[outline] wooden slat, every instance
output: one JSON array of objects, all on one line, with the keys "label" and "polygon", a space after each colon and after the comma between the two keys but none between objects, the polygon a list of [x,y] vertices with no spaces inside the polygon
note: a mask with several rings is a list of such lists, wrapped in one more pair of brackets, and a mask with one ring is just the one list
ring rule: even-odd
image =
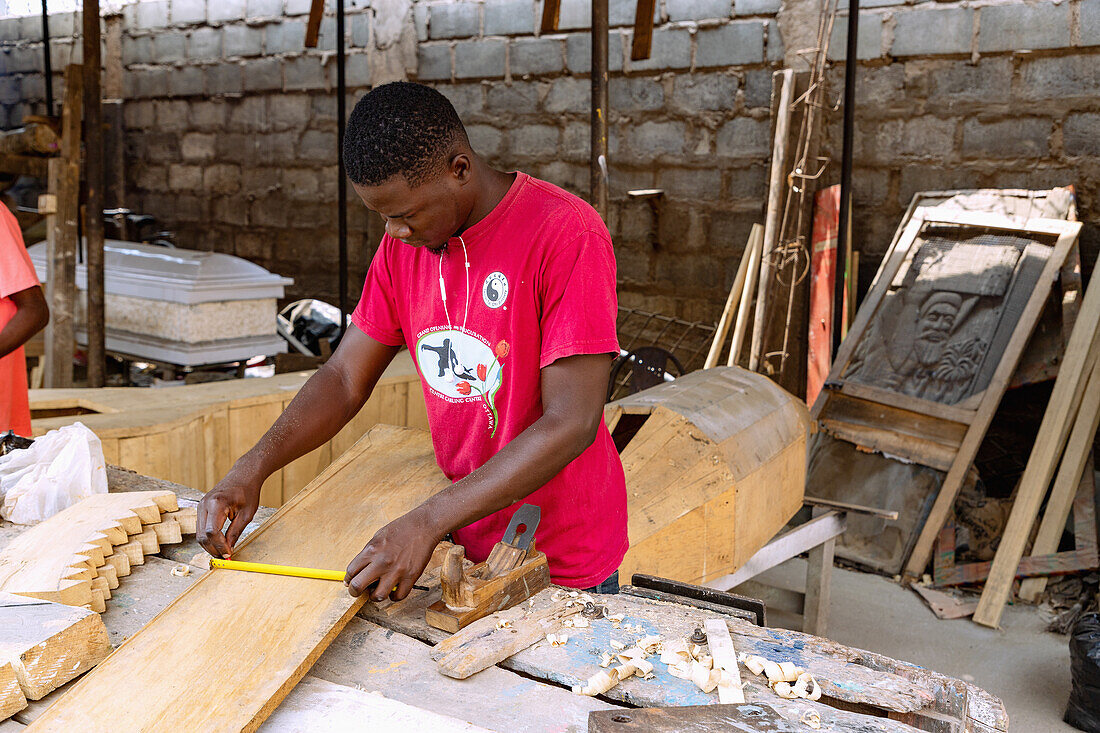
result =
[{"label": "wooden slat", "polygon": [[[28,730],[150,730],[169,727],[174,730],[254,730],[266,719],[364,602],[366,597],[352,598],[341,583],[272,575],[215,570],[207,573],[43,714]],[[301,566],[342,567],[383,524],[409,510],[449,483],[438,470],[428,435],[418,430],[378,427],[236,548],[235,559]],[[140,694],[118,695],[119,690],[133,689],[139,683]]]},{"label": "wooden slat", "polygon": [[324,10],[324,4],[325,0],[312,0],[309,15],[307,22],[304,44],[304,48],[316,48],[318,44],[319,32]]},{"label": "wooden slat", "polygon": [[910,436],[902,435],[887,428],[877,428],[852,424],[830,419],[821,419],[819,424],[830,435],[855,445],[862,450],[896,456],[942,471],[948,471],[957,455],[957,447]]},{"label": "wooden slat", "polygon": [[26,175],[41,179],[48,178],[48,164],[49,158],[5,153],[0,153],[0,172],[18,175]]},{"label": "wooden slat", "polygon": [[823,423],[832,420],[869,428],[883,428],[899,434],[904,438],[912,437],[957,449],[967,430],[967,425],[943,420],[887,403],[874,402],[837,392],[830,401],[827,409],[822,416]]},{"label": "wooden slat", "polygon": [[754,239],[758,225],[754,225],[737,269],[734,280],[713,338],[712,344],[704,363],[704,368],[711,368],[717,365],[725,344],[727,334],[735,313],[735,302],[739,301],[742,291],[743,291],[748,269],[748,254]]},{"label": "wooden slat", "polygon": [[[1024,309],[985,392],[955,459],[945,478],[931,510],[905,566],[905,575],[912,578],[919,577],[924,571],[931,557],[935,539],[944,525],[992,419],[1024,349],[1038,320],[1056,276],[1077,238],[1081,228],[1081,223],[1047,220],[1032,220],[1026,228],[1013,230],[1019,232],[1047,232],[1053,228],[1060,229],[1054,251],[1047,261],[1042,274]],[[953,217],[954,223],[989,222],[990,216]],[[894,277],[895,268],[888,276],[881,279],[885,283]],[[857,317],[857,325],[867,308],[866,304]],[[899,246],[898,251],[907,251],[908,247]]]},{"label": "wooden slat", "polygon": [[727,361],[727,366],[738,366],[753,300],[759,273],[759,260],[761,255],[763,240],[763,227],[759,224],[753,224],[750,234],[750,240],[749,251],[745,254],[749,259],[747,278],[741,295],[732,337],[730,350]]},{"label": "wooden slat", "polygon": [[560,0],[544,0],[540,28],[540,34],[555,33],[558,29],[560,14]]},{"label": "wooden slat", "polygon": [[651,55],[652,40],[654,25],[655,0],[637,0],[631,56],[632,61],[649,59]]},{"label": "wooden slat", "polygon": [[[1031,555],[1042,555],[1056,552],[1077,490],[1090,455],[1100,421],[1100,359],[1097,359],[1085,387],[1084,398],[1073,426],[1058,473],[1046,505],[1046,509],[1031,549]],[[1041,577],[1027,580],[1020,585],[1019,596],[1023,601],[1036,602],[1046,587],[1046,579]]]},{"label": "wooden slat", "polygon": [[1100,279],[1095,279],[1087,289],[1033,448],[1023,475],[986,584],[973,618],[976,623],[996,627],[1012,587],[1012,583],[1042,501],[1063,449],[1075,415],[1083,398],[1082,388],[1100,349]]},{"label": "wooden slat", "polygon": [[[927,400],[869,385],[848,381],[840,383],[839,392],[854,397],[915,412],[953,422],[968,425],[973,418],[974,409],[967,409],[952,405],[945,405],[931,400]],[[836,390],[837,384],[826,384],[825,389]]]}]

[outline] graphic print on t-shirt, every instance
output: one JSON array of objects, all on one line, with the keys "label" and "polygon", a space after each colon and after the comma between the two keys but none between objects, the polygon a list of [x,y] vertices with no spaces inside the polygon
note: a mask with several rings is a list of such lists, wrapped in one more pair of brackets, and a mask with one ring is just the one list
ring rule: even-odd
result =
[{"label": "graphic print on t-shirt", "polygon": [[499,418],[494,400],[503,382],[503,362],[509,351],[508,343],[502,340],[493,348],[484,337],[467,329],[440,326],[423,330],[417,337],[415,356],[422,377],[431,390],[443,400],[454,403],[480,401],[489,417],[488,429],[491,436],[495,435]]}]

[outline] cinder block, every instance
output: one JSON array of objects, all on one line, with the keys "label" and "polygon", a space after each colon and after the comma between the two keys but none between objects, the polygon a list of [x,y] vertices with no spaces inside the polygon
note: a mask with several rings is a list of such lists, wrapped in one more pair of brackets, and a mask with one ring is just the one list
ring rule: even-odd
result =
[{"label": "cinder block", "polygon": [[223,27],[223,52],[225,56],[256,56],[261,54],[263,50],[263,29],[242,24],[229,24]]},{"label": "cinder block", "polygon": [[125,130],[133,130],[152,129],[155,124],[155,112],[154,103],[150,101],[127,100],[124,104],[123,113]]},{"label": "cinder block", "polygon": [[446,44],[419,44],[418,49],[418,61],[417,76],[420,81],[430,81],[449,80],[451,76],[451,47]]},{"label": "cinder block", "polygon": [[306,15],[311,11],[312,0],[285,0],[285,15],[289,16]]},{"label": "cinder block", "polygon": [[767,62],[781,62],[784,60],[785,50],[781,29],[777,21],[773,19],[769,19],[764,22],[765,28],[765,49]]},{"label": "cinder block", "polygon": [[[591,28],[591,0],[561,0],[558,29],[562,31],[585,29]],[[609,27],[633,26],[636,13],[636,0],[609,0]],[[659,22],[660,3],[654,3],[654,21]]]},{"label": "cinder block", "polygon": [[[737,16],[774,14],[778,13],[781,4],[781,0],[734,0],[734,11]],[[860,6],[864,5],[867,0],[864,0]]]},{"label": "cinder block", "polygon": [[590,109],[591,97],[591,86],[589,80],[566,77],[561,77],[553,81],[544,102],[544,111],[555,114],[566,112],[586,112]]},{"label": "cinder block", "polygon": [[162,28],[168,25],[169,19],[169,3],[165,0],[144,0],[135,7],[134,27],[138,29],[149,29]]},{"label": "cinder block", "polygon": [[471,145],[476,152],[485,156],[493,156],[500,153],[503,140],[503,135],[500,130],[488,125],[471,125],[466,128]]},{"label": "cinder block", "polygon": [[483,7],[483,35],[528,35],[535,33],[537,21],[535,17],[534,2],[530,0],[486,0]]},{"label": "cinder block", "polygon": [[973,10],[968,8],[950,8],[946,9],[911,10],[899,11],[894,14],[896,22],[890,54],[897,56],[913,56],[943,54],[959,54],[970,53],[974,18]]},{"label": "cinder block", "polygon": [[713,19],[726,19],[731,16],[733,8],[733,0],[666,0],[665,4],[669,21],[683,21]]},{"label": "cinder block", "polygon": [[135,184],[138,189],[161,191],[168,189],[168,180],[167,169],[162,166],[155,166],[139,162],[134,166],[133,179]]},{"label": "cinder block", "polygon": [[225,126],[226,118],[227,104],[221,100],[211,101],[197,100],[190,103],[190,127],[194,130],[219,130]]},{"label": "cinder block", "polygon": [[982,7],[980,11],[979,36],[978,48],[980,52],[1013,51],[1070,47],[1070,3],[1041,2],[1036,4],[1017,3]]},{"label": "cinder block", "polygon": [[176,31],[167,31],[156,34],[154,43],[156,63],[170,63],[183,61],[186,55],[187,36],[182,32]]},{"label": "cinder block", "polygon": [[[882,41],[883,13],[867,13],[861,12],[858,19],[857,60],[867,60],[877,58],[882,55]],[[847,18],[837,18],[832,31],[828,53],[828,59],[835,61],[843,61],[847,53]]]},{"label": "cinder block", "polygon": [[766,197],[768,168],[763,161],[738,170],[731,171],[728,177],[728,194],[731,199],[745,200],[757,205]]},{"label": "cinder block", "polygon": [[661,109],[665,103],[664,89],[658,81],[642,77],[616,77],[609,80],[609,98],[611,109],[619,111],[641,111]]},{"label": "cinder block", "polygon": [[536,112],[538,104],[538,90],[536,85],[531,83],[515,82],[511,84],[501,82],[490,85],[486,95],[486,109],[492,114],[528,114]]},{"label": "cinder block", "polygon": [[1069,115],[1063,126],[1063,143],[1066,155],[1071,156],[1079,156],[1100,157],[1100,114],[1092,113],[1078,113]]},{"label": "cinder block", "polygon": [[213,159],[215,154],[217,135],[193,132],[183,135],[180,141],[180,153],[183,160],[200,161]]},{"label": "cinder block", "polygon": [[5,105],[11,105],[20,102],[22,93],[22,77],[11,75],[0,75],[0,104]]},{"label": "cinder block", "polygon": [[438,4],[429,6],[430,11],[428,28],[430,39],[466,38],[478,35],[480,22],[480,3],[457,2],[449,4]]},{"label": "cinder block", "polygon": [[289,168],[283,171],[282,182],[282,189],[288,196],[298,199],[315,197],[320,189],[317,171],[309,168]]},{"label": "cinder block", "polygon": [[724,157],[758,157],[767,156],[770,151],[770,122],[766,119],[757,119],[750,117],[740,117],[727,122],[720,127],[716,136],[716,155]]},{"label": "cinder block", "polygon": [[[722,185],[721,170],[714,168],[688,169],[682,168],[664,168],[658,171],[658,187],[665,190],[665,196],[669,198],[684,198],[696,201],[710,201],[718,199],[722,193]],[[703,277],[705,281],[716,276],[712,273],[708,273]],[[700,281],[694,279],[693,284],[698,285]],[[714,268],[712,263],[711,270],[718,270],[721,268]]]},{"label": "cinder block", "polygon": [[272,130],[303,130],[309,125],[312,111],[312,105],[309,95],[301,94],[274,95],[267,98],[267,110],[266,119]]},{"label": "cinder block", "polygon": [[[351,37],[350,41],[353,48],[359,48],[364,49],[368,48],[371,42],[371,15],[367,12],[363,12],[350,17],[346,20],[350,26],[351,32]],[[417,4],[417,8],[423,7]]]},{"label": "cinder block", "polygon": [[323,89],[325,85],[325,74],[322,67],[320,58],[315,56],[301,56],[295,58],[287,59],[284,64],[284,87],[287,91],[296,90],[310,90]]},{"label": "cinder block", "polygon": [[146,98],[167,96],[167,75],[163,69],[145,69],[131,71],[124,75],[124,87],[127,87],[127,97]]},{"label": "cinder block", "polygon": [[[732,110],[736,105],[736,99],[739,86],[737,77],[723,73],[701,73],[687,74],[675,76],[672,94],[672,103],[688,113],[698,110]],[[614,85],[615,79],[610,83]]]},{"label": "cinder block", "polygon": [[976,119],[967,120],[963,127],[963,152],[966,157],[1027,158],[1046,157],[1049,153],[1049,140],[1052,129],[1051,121],[1043,118],[1016,118],[986,123]]},{"label": "cinder block", "polygon": [[462,120],[466,120],[470,117],[482,113],[484,109],[484,101],[483,86],[479,83],[469,83],[467,84],[451,84],[439,86],[438,90],[451,102]]},{"label": "cinder block", "polygon": [[[566,66],[571,73],[578,74],[589,74],[591,70],[591,33],[577,33],[568,35],[566,42]],[[608,57],[609,72],[621,71],[623,66],[623,33],[613,30],[609,32]]]},{"label": "cinder block", "polygon": [[1079,42],[1081,46],[1095,46],[1100,45],[1100,0],[1080,0],[1078,4],[1079,22]]},{"label": "cinder block", "polygon": [[240,189],[240,168],[235,165],[218,164],[210,166],[203,171],[203,188],[208,192],[216,194],[232,194]]},{"label": "cinder block", "polygon": [[[973,102],[983,101],[997,103],[1010,99],[1013,70],[1013,63],[1010,57],[985,57],[976,65],[964,60],[942,60],[911,64],[905,79],[898,79],[896,85],[888,94],[901,94],[904,88],[904,97],[911,99],[926,98],[931,101],[942,103]],[[875,99],[882,99],[886,96],[875,95]]]},{"label": "cinder block", "polygon": [[414,26],[416,31],[417,39],[420,42],[428,40],[428,31],[429,9],[427,5],[421,1],[413,5]]},{"label": "cinder block", "polygon": [[281,23],[268,25],[265,29],[265,53],[270,54],[295,53],[304,52],[304,47],[306,24],[305,20],[286,20]]},{"label": "cinder block", "polygon": [[190,191],[200,189],[203,183],[202,168],[196,165],[178,164],[172,164],[168,170],[168,189],[175,191]]},{"label": "cinder block", "polygon": [[262,91],[282,89],[283,85],[282,60],[278,58],[265,57],[253,60],[244,64],[243,81],[245,91]]},{"label": "cinder block", "polygon": [[316,50],[321,51],[334,51],[336,47],[336,43],[337,35],[336,30],[335,17],[327,16],[323,18],[319,28],[318,43]]},{"label": "cinder block", "polygon": [[633,32],[625,33],[624,41],[627,47],[625,67],[628,72],[651,70],[684,69],[691,67],[691,35],[687,28],[677,27],[666,27],[653,30],[650,58],[636,61],[629,58],[633,40]]},{"label": "cinder block", "polygon": [[549,38],[522,38],[510,41],[509,60],[509,71],[514,76],[521,76],[560,73],[563,69],[563,54],[564,50],[562,40]]},{"label": "cinder block", "polygon": [[136,37],[124,35],[121,44],[122,62],[124,66],[152,63],[154,56],[152,36],[140,36]]},{"label": "cinder block", "polygon": [[38,74],[21,76],[21,97],[6,105],[11,106],[21,103],[31,105],[35,103],[44,101],[45,93],[45,82],[44,75]]},{"label": "cinder block", "polygon": [[241,21],[246,18],[246,0],[212,0],[207,7],[207,20],[211,23],[221,23],[226,22]]},{"label": "cinder block", "polygon": [[222,63],[206,67],[206,76],[205,89],[207,94],[240,93],[243,89],[241,64],[236,63]]},{"label": "cinder block", "polygon": [[14,18],[5,18],[0,20],[0,43],[5,43],[17,41],[23,37],[21,31],[19,20]]},{"label": "cinder block", "polygon": [[283,0],[246,0],[245,7],[245,18],[251,19],[254,18],[283,17],[284,13]]},{"label": "cinder block", "polygon": [[229,110],[228,130],[235,132],[262,132],[268,130],[266,104],[264,96],[248,96],[231,103]]},{"label": "cinder block", "polygon": [[204,73],[202,68],[197,66],[184,66],[170,70],[168,74],[168,94],[175,97],[184,96],[198,96],[204,94]]},{"label": "cinder block", "polygon": [[302,160],[317,161],[322,161],[335,158],[336,152],[336,132],[332,131],[307,130],[301,137],[298,146],[298,158]]},{"label": "cinder block", "polygon": [[697,35],[697,43],[695,64],[697,68],[759,63],[764,62],[764,24],[759,21],[737,21],[715,28],[701,29]]},{"label": "cinder block", "polygon": [[473,41],[461,41],[455,44],[455,78],[499,78],[504,76],[506,45],[505,40],[489,39]]},{"label": "cinder block", "polygon": [[293,208],[282,196],[275,195],[262,197],[251,203],[249,219],[252,224],[260,226],[283,228],[287,226],[288,211]]},{"label": "cinder block", "polygon": [[[954,150],[955,142],[956,119],[943,119],[930,115],[889,120],[878,124],[873,136],[873,142],[877,161],[891,161],[899,157],[934,158],[941,161],[950,159]],[[857,148],[865,142],[868,135],[859,135],[860,141],[857,141]]]},{"label": "cinder block", "polygon": [[219,59],[222,53],[221,48],[221,39],[222,33],[221,29],[209,28],[198,28],[191,32],[188,44],[188,58],[195,60],[208,60]]},{"label": "cinder block", "polygon": [[1015,85],[1014,96],[1030,100],[1046,100],[1076,98],[1092,98],[1100,94],[1100,54],[1076,54],[1067,56],[1043,57],[1028,60],[1021,64],[1018,73],[1018,80]]},{"label": "cinder block", "polygon": [[[51,13],[48,20],[51,38],[70,36],[76,35],[77,31],[76,25],[77,21],[77,13],[66,12],[64,13]],[[41,31],[41,24],[39,20],[37,27],[40,35]]]},{"label": "cinder block", "polygon": [[206,4],[205,0],[173,0],[170,4],[170,18],[173,25],[192,25],[204,23],[206,20]]},{"label": "cinder block", "polygon": [[[63,70],[69,63],[79,63],[82,52],[82,47],[78,49],[74,43],[57,41],[50,44],[52,69]],[[27,71],[39,71],[41,64],[40,46],[27,47],[30,56],[36,57],[38,62],[29,68],[23,68]]]},{"label": "cinder block", "polygon": [[646,159],[652,159],[664,154],[677,155],[682,153],[685,145],[686,137],[686,129],[683,123],[678,121],[668,121],[664,122],[650,121],[628,128],[627,136],[628,146],[637,158]]},{"label": "cinder block", "polygon": [[511,155],[534,157],[541,157],[554,155],[558,149],[560,134],[559,128],[555,126],[538,124],[521,126],[509,132]]},{"label": "cinder block", "polygon": [[369,86],[371,82],[371,73],[369,61],[369,57],[367,53],[350,53],[346,56],[345,65],[346,85],[349,87],[358,87]]}]

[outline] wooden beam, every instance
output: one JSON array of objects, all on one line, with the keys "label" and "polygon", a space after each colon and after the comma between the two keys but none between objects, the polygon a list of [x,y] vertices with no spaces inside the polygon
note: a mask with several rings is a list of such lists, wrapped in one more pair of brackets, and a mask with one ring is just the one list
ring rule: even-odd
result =
[{"label": "wooden beam", "polygon": [[749,247],[745,256],[749,259],[747,278],[742,291],[726,366],[737,366],[739,361],[759,273],[759,264],[763,240],[763,226],[755,222],[750,232]]},{"label": "wooden beam", "polygon": [[1013,580],[1043,498],[1061,455],[1076,414],[1082,402],[1084,382],[1100,352],[1100,277],[1091,282],[1085,294],[1045,413],[991,568],[989,577],[974,615],[974,621],[983,625],[996,627],[1011,590]]},{"label": "wooden beam", "polygon": [[738,266],[724,309],[714,336],[710,350],[704,363],[704,368],[711,368],[717,365],[722,352],[734,312],[735,301],[739,299],[744,288],[749,262],[749,252],[754,239],[757,225],[755,225],[750,233],[749,239]]},{"label": "wooden beam", "polygon": [[558,30],[560,15],[560,0],[544,0],[543,11],[540,28],[540,34],[554,33]]},{"label": "wooden beam", "polygon": [[104,138],[101,103],[101,54],[100,9],[99,0],[83,0],[83,83],[84,151],[85,211],[84,228],[87,272],[85,329],[87,334],[87,371],[88,387],[96,388],[105,386],[106,359],[105,354],[104,263],[104,228],[102,212],[104,208]]},{"label": "wooden beam", "polygon": [[591,203],[604,221],[609,221],[609,137],[608,126],[609,102],[609,0],[591,0],[591,93],[590,136],[591,140],[590,157],[590,191]]},{"label": "wooden beam", "polygon": [[0,172],[21,175],[27,175],[37,178],[44,179],[48,177],[48,164],[49,158],[5,153],[0,153]]},{"label": "wooden beam", "polygon": [[631,60],[638,61],[650,58],[654,25],[655,0],[637,0],[631,56]]},{"label": "wooden beam", "polygon": [[304,44],[305,48],[316,48],[318,44],[320,26],[324,11],[324,0],[312,0],[307,24]]}]

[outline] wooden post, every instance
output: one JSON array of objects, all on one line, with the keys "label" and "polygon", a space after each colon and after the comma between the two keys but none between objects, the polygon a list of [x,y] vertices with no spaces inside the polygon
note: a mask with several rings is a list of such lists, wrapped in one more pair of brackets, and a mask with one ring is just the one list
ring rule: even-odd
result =
[{"label": "wooden post", "polygon": [[795,80],[793,70],[785,69],[776,73],[781,75],[782,82],[773,143],[763,245],[760,262],[757,305],[755,311],[749,359],[749,370],[757,371],[763,345],[764,320],[771,275],[771,256],[779,239],[781,223],[780,219],[786,185],[784,170],[784,162],[786,158],[788,131]]},{"label": "wooden post", "polygon": [[608,90],[609,76],[608,67],[609,21],[608,0],[592,0],[591,105],[591,148],[590,177],[591,203],[604,220],[608,221],[608,124],[609,94]]},{"label": "wooden post", "polygon": [[51,314],[45,338],[45,385],[54,388],[71,387],[73,378],[75,279],[75,266],[78,230],[80,176],[79,171],[81,109],[81,66],[70,65],[66,68],[62,120],[62,135],[61,156],[50,160],[48,166],[48,187],[54,202],[54,213],[49,215],[47,226],[47,298]]},{"label": "wooden post", "polygon": [[87,294],[85,325],[87,336],[87,378],[89,387],[97,388],[105,386],[104,237],[104,228],[102,214],[104,207],[104,141],[101,106],[101,42],[99,0],[83,0],[83,67],[85,175],[86,197],[84,229],[86,246]]}]

